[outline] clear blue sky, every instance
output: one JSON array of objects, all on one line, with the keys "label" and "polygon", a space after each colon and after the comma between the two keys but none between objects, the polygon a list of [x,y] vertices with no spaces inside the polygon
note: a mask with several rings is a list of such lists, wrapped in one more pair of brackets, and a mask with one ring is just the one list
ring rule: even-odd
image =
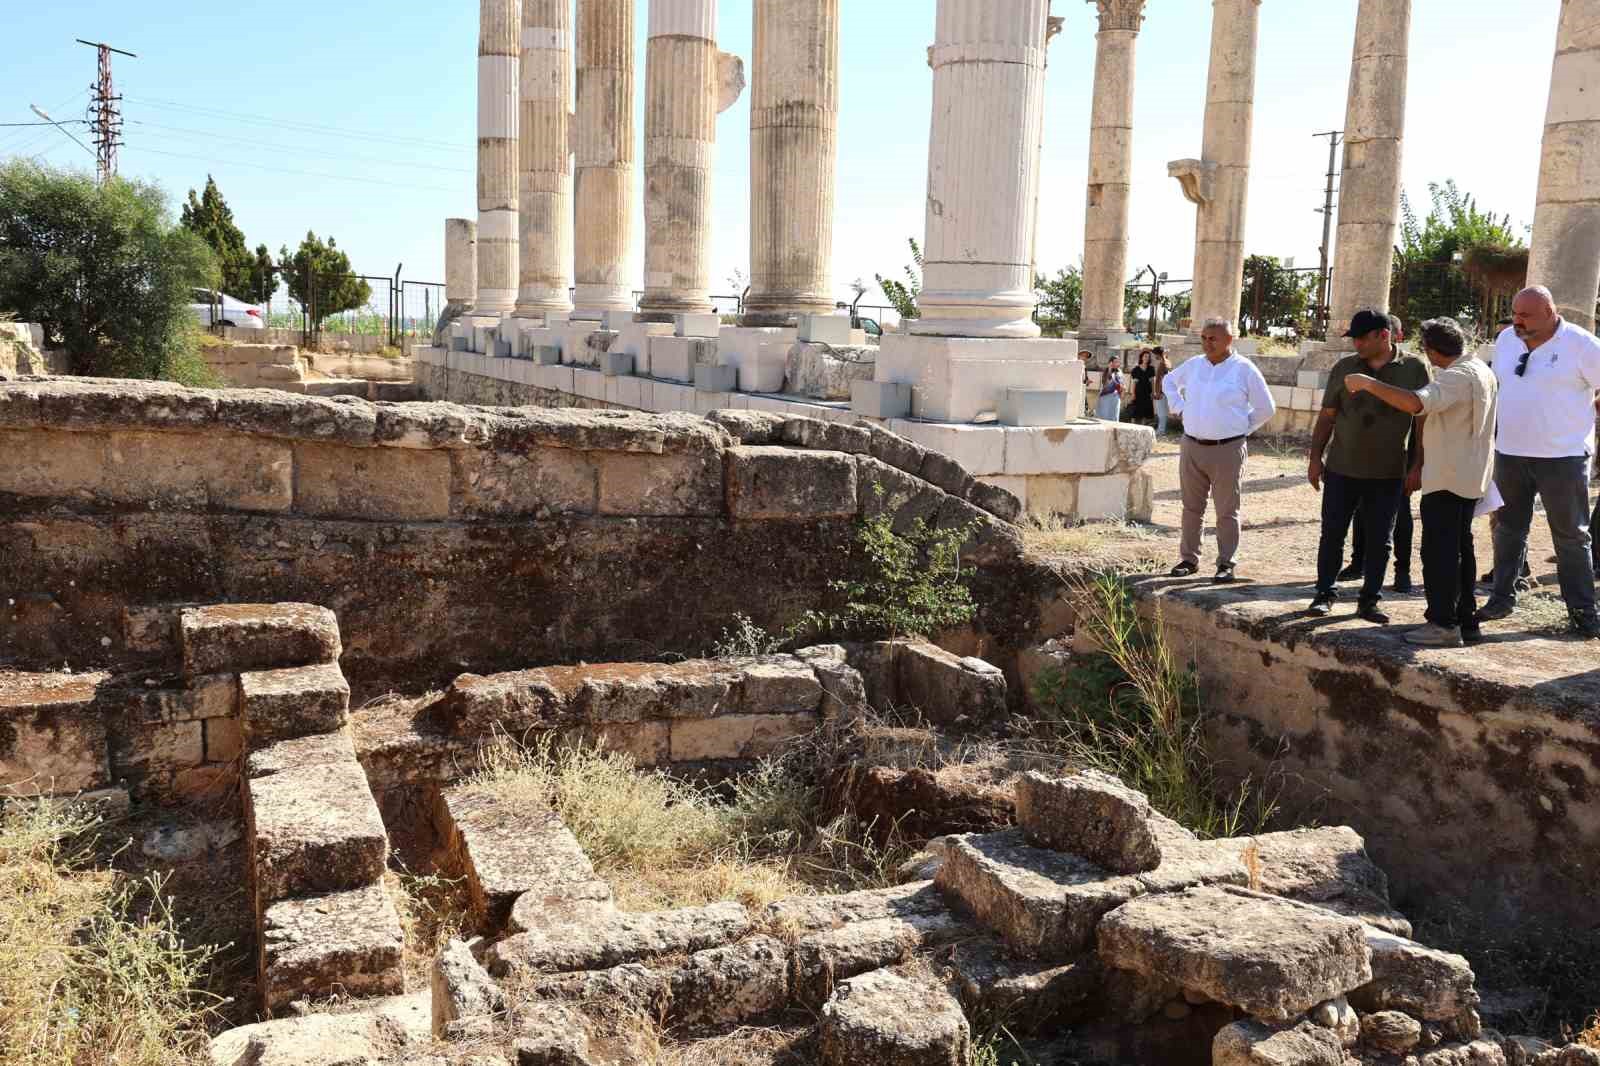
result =
[{"label": "clear blue sky", "polygon": [[[442,280],[443,218],[473,215],[477,3],[357,0],[219,5],[182,0],[68,0],[50,5],[4,0],[7,47],[0,71],[0,122],[30,122],[29,103],[81,119],[96,57],[73,38],[104,40],[141,56],[115,60],[127,121],[121,171],[160,182],[176,199],[214,173],[251,244],[294,245],[307,229],[336,237],[361,272],[389,274],[403,261],[407,278]],[[1424,204],[1427,183],[1453,177],[1487,207],[1531,223],[1559,0],[1415,0],[1405,171],[1407,191]],[[925,50],[932,41],[935,0],[843,0],[843,71],[835,271],[841,298],[853,278],[897,271],[906,260],[905,238],[922,234],[931,85]],[[1326,147],[1311,134],[1343,125],[1356,0],[1263,0],[1247,250],[1316,265]],[[1193,259],[1193,210],[1165,171],[1167,160],[1199,154],[1212,7],[1203,0],[1151,0],[1139,45],[1131,262],[1188,277]],[[1039,269],[1075,264],[1081,255],[1089,107],[1094,57],[1095,9],[1083,0],[1054,0],[1067,28],[1051,47]],[[748,261],[748,93],[719,122],[714,259],[715,291]],[[0,158],[38,153],[51,163],[92,166],[91,158],[54,129],[0,129]],[[721,0],[720,46],[749,58],[752,0]],[[645,0],[639,0],[638,88],[643,89]]]}]

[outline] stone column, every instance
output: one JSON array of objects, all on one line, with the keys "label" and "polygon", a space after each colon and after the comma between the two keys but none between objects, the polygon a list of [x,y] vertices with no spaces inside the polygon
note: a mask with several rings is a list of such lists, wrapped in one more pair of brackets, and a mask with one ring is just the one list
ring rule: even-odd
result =
[{"label": "stone column", "polygon": [[632,196],[635,166],[634,109],[634,0],[577,0],[576,220],[576,318],[595,320],[608,311],[632,311],[634,301],[627,269],[633,234]]},{"label": "stone column", "polygon": [[741,324],[749,326],[790,326],[799,314],[828,314],[835,308],[832,293],[832,239],[837,147],[840,0],[755,0],[751,127],[751,289]]},{"label": "stone column", "polygon": [[572,103],[570,0],[523,0],[520,64],[519,157],[519,216],[520,282],[516,310],[517,317],[544,317],[573,310],[570,296],[573,228],[570,124]]},{"label": "stone column", "polygon": [[1083,278],[1082,316],[1078,334],[1081,341],[1123,331],[1127,269],[1132,153],[1132,128],[1137,36],[1143,19],[1145,0],[1090,0],[1098,6],[1099,21],[1091,122]]},{"label": "stone column", "polygon": [[1330,341],[1336,343],[1357,309],[1389,310],[1393,252],[1399,219],[1402,147],[1405,116],[1411,0],[1361,0],[1359,5],[1348,100],[1330,312]]},{"label": "stone column", "polygon": [[471,307],[477,292],[476,225],[472,219],[446,219],[445,228],[445,297],[448,306]]},{"label": "stone column", "polygon": [[641,318],[664,322],[676,314],[709,312],[711,201],[716,116],[735,101],[743,87],[742,62],[718,51],[715,39],[717,0],[650,0],[647,51],[645,137],[645,271]]},{"label": "stone column", "polygon": [[1191,334],[1198,336],[1205,318],[1214,316],[1236,321],[1239,316],[1243,286],[1244,242],[1252,132],[1259,8],[1261,0],[1214,0],[1212,35],[1202,158],[1170,162],[1169,173],[1179,180],[1186,197],[1198,205],[1195,260],[1191,298]]},{"label": "stone column", "polygon": [[1569,321],[1594,329],[1597,290],[1600,286],[1600,0],[1563,0],[1545,131],[1529,268],[1529,284],[1543,284],[1552,291],[1559,313]]},{"label": "stone column", "polygon": [[919,302],[924,316],[909,323],[911,334],[1000,338],[1035,338],[1041,332],[1031,317],[1036,305],[1032,256],[1037,213],[1038,159],[1042,137],[1045,55],[1049,0],[938,0],[935,43],[928,54],[934,74],[923,289]]},{"label": "stone column", "polygon": [[474,311],[490,316],[515,309],[518,292],[518,92],[520,0],[480,0],[480,36],[478,82],[478,287]]}]

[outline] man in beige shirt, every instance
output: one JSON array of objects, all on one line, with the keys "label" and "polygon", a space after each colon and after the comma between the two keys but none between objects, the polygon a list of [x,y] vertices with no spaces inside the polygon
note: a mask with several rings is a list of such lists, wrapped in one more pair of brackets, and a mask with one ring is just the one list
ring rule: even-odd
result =
[{"label": "man in beige shirt", "polygon": [[1367,375],[1353,374],[1345,379],[1350,392],[1368,392],[1386,404],[1413,415],[1426,415],[1421,476],[1422,559],[1428,623],[1405,635],[1408,642],[1422,646],[1457,647],[1480,638],[1474,594],[1476,566],[1471,526],[1476,508],[1491,489],[1499,382],[1490,366],[1465,354],[1466,337],[1454,319],[1442,318],[1425,322],[1420,330],[1422,350],[1437,372],[1433,383],[1414,391],[1391,386]]}]

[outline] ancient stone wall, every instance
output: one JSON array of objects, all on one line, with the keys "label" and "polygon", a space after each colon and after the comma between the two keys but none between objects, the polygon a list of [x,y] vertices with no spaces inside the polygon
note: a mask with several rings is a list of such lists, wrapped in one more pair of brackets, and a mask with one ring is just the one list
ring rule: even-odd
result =
[{"label": "ancient stone wall", "polygon": [[343,664],[354,682],[390,685],[443,681],[460,673],[586,659],[602,661],[697,653],[740,611],[773,628],[822,603],[830,581],[847,574],[858,517],[884,510],[946,524],[978,523],[968,554],[981,565],[973,580],[993,644],[1013,648],[1037,615],[1038,574],[1022,561],[1016,530],[977,505],[1015,517],[1017,500],[973,478],[944,457],[883,431],[735,411],[719,422],[683,414],[473,409],[447,404],[386,404],[292,396],[269,390],[202,391],[155,383],[23,379],[0,388],[0,589],[0,644],[11,658],[79,666],[135,653],[123,636],[128,608],[183,602],[310,602],[334,608],[347,635]]}]

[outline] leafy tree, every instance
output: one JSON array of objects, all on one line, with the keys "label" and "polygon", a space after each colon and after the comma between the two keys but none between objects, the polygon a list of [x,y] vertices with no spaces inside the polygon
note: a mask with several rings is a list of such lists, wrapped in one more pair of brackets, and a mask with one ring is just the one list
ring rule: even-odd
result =
[{"label": "leafy tree", "polygon": [[904,283],[891,279],[887,279],[881,274],[876,275],[876,280],[886,297],[902,319],[920,318],[920,310],[916,304],[922,287],[921,269],[924,259],[918,242],[913,238],[908,241],[915,263],[904,268],[906,279]]},{"label": "leafy tree", "polygon": [[1461,191],[1453,180],[1429,184],[1431,210],[1420,223],[1408,198],[1402,195],[1400,241],[1391,283],[1390,308],[1410,325],[1441,314],[1484,325],[1493,318],[1499,289],[1471,276],[1469,261],[1483,263],[1487,253],[1473,254],[1475,249],[1493,249],[1502,268],[1524,245],[1509,216],[1480,211],[1474,197]]},{"label": "leafy tree", "polygon": [[1431,211],[1420,224],[1407,196],[1402,193],[1401,208],[1402,216],[1400,258],[1408,263],[1450,263],[1456,255],[1476,246],[1485,245],[1519,248],[1524,245],[1513,226],[1509,214],[1497,215],[1480,211],[1473,196],[1462,192],[1452,179],[1442,183],[1429,183]]},{"label": "leafy tree", "polygon": [[246,282],[239,292],[240,297],[247,301],[264,305],[268,304],[279,286],[277,278],[278,268],[266,244],[259,244],[255,250]]},{"label": "leafy tree", "polygon": [[1242,332],[1246,334],[1266,335],[1275,327],[1301,331],[1306,324],[1320,276],[1311,273],[1299,274],[1285,267],[1274,256],[1250,255],[1244,265],[1242,301],[1239,316]]},{"label": "leafy tree", "polygon": [[235,223],[232,212],[210,175],[200,197],[191,189],[181,213],[181,225],[198,235],[213,250],[220,272],[220,288],[227,294],[246,298],[255,264],[242,232]]},{"label": "leafy tree", "polygon": [[1039,297],[1037,316],[1041,325],[1052,332],[1076,329],[1081,319],[1082,295],[1082,280],[1081,267],[1059,268],[1054,278],[1039,274],[1035,280],[1035,288]]},{"label": "leafy tree", "polygon": [[190,307],[193,287],[216,284],[218,273],[213,253],[191,229],[175,224],[168,201],[156,185],[117,178],[99,187],[89,175],[16,161],[0,167],[0,305],[25,320],[43,323],[49,344],[66,348],[74,374],[149,378],[174,376],[195,362],[197,324]]},{"label": "leafy tree", "polygon": [[354,275],[348,256],[338,248],[332,236],[325,243],[309,231],[292,257],[286,247],[280,252],[280,268],[290,295],[310,313],[318,326],[329,316],[364,306],[371,297],[370,284]]}]

